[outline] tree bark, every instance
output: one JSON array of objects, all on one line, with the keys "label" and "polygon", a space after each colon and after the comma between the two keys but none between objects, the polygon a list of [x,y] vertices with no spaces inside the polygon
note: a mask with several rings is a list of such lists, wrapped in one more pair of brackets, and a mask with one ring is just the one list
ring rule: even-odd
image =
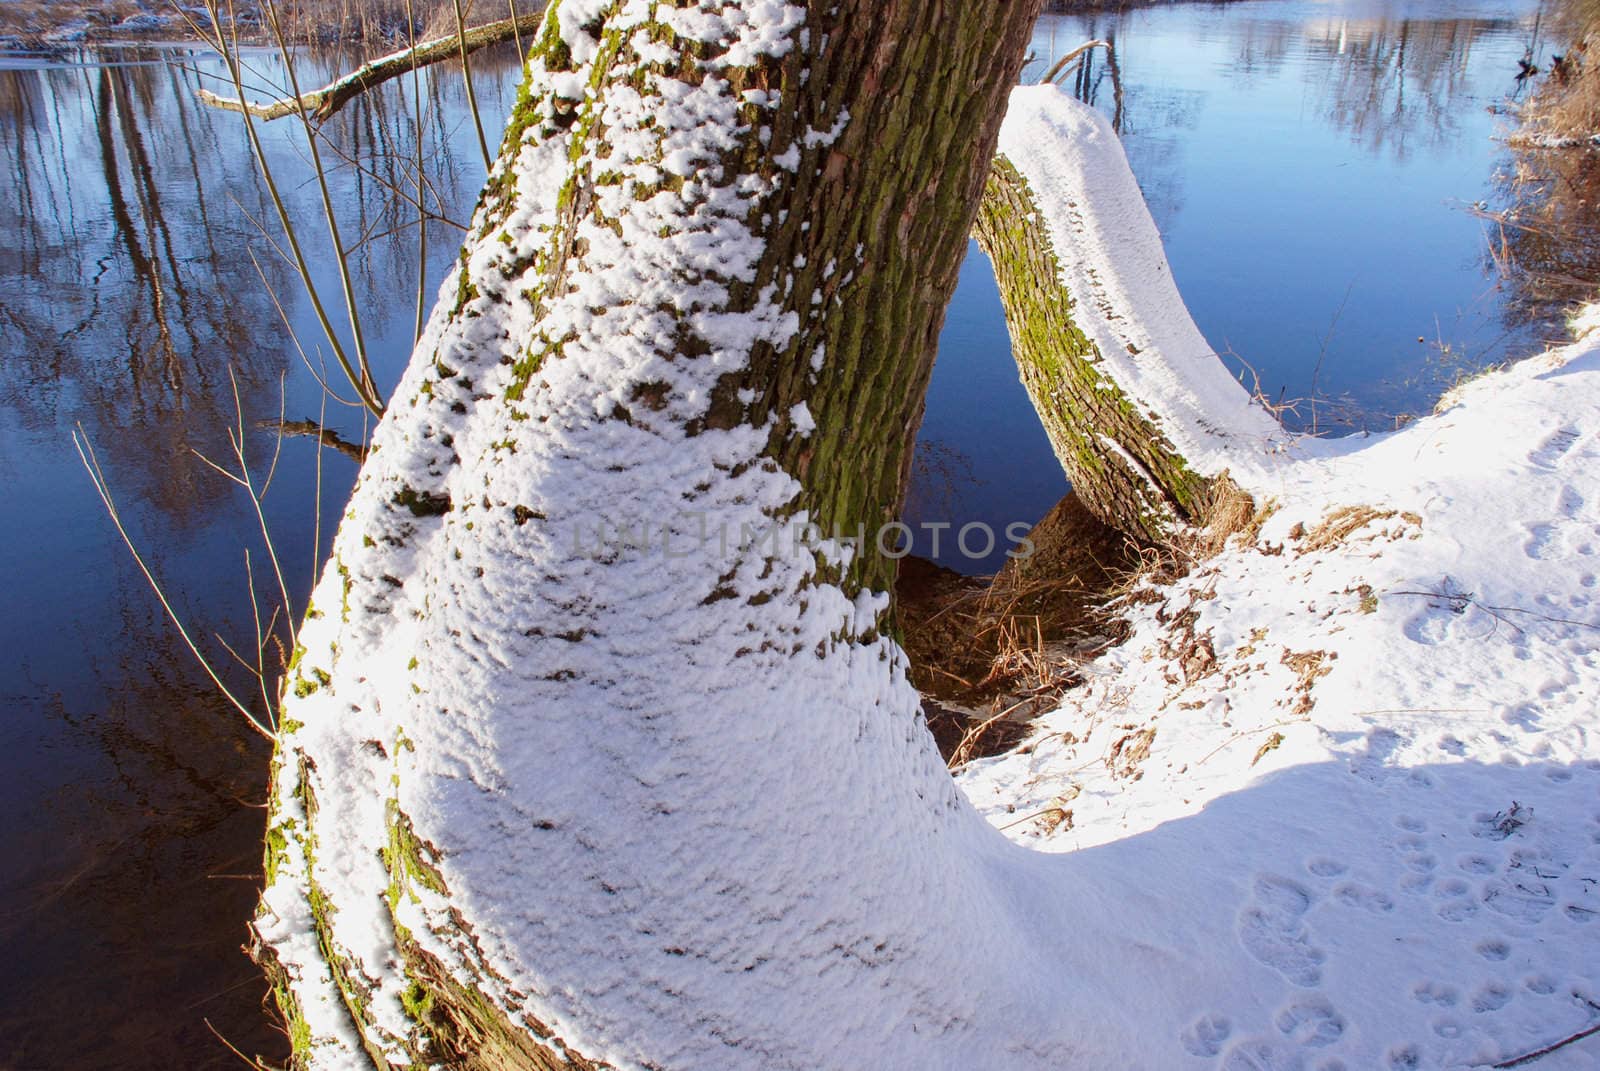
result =
[{"label": "tree bark", "polygon": [[[903,918],[911,890],[984,879],[981,860],[952,868],[934,847],[978,833],[926,735],[898,648],[885,635],[895,559],[874,549],[878,527],[897,517],[938,337],[1039,0],[973,3],[736,0],[720,7],[570,2],[552,6],[464,251],[381,425],[300,635],[284,697],[257,942],[303,1066],[360,1058],[376,1067],[815,1066],[827,1060],[861,996],[846,980],[866,972],[888,1029],[870,1025],[852,1045],[933,1046],[981,987],[931,1001],[920,979],[957,974],[974,903],[958,896],[948,920]],[[784,836],[795,815],[839,811],[843,839]],[[583,553],[567,537],[607,526],[646,533],[645,548],[603,540]],[[885,853],[928,847],[871,888],[860,885]],[[699,520],[699,552],[674,556],[667,541],[690,538]],[[759,533],[806,532],[798,550]],[[789,994],[784,1015],[765,1010],[775,988]]]},{"label": "tree bark", "polygon": [[[1143,543],[1167,543],[1178,530],[1207,523],[1214,503],[1237,486],[1218,484],[1219,471],[1201,475],[1164,434],[1161,412],[1141,413],[1102,363],[1100,351],[1074,319],[1075,299],[1061,279],[1062,262],[1027,179],[1005,157],[998,157],[987,182],[975,234],[995,268],[1021,377],[1066,473],[1080,497],[1100,519]],[[369,63],[302,98],[303,107],[323,121],[355,96],[418,66],[456,58],[462,51],[457,37],[427,42]],[[467,33],[464,44],[469,52],[533,30],[542,14],[481,26]],[[299,112],[293,97],[266,103],[246,103],[198,91],[204,103],[269,119]],[[1040,83],[1049,84],[1068,63],[1094,47],[1113,47],[1097,39],[1079,46],[1062,57]],[[1061,252],[1068,257],[1083,255],[1069,243]],[[1131,180],[1131,173],[1110,176],[1111,183]],[[1122,107],[1118,78],[1118,115]]]}]

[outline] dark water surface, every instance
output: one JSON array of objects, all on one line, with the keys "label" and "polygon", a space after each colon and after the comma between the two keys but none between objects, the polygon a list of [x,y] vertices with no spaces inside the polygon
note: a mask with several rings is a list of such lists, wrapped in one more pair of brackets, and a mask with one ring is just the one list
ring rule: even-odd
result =
[{"label": "dark water surface", "polygon": [[[286,1047],[263,1011],[260,974],[240,952],[259,880],[267,747],[217,695],[176,637],[101,507],[69,436],[77,426],[98,455],[130,533],[199,639],[219,634],[247,653],[255,636],[244,548],[264,607],[275,589],[249,498],[199,458],[229,461],[229,433],[243,413],[248,457],[264,477],[276,437],[254,425],[265,418],[317,419],[322,393],[289,339],[271,297],[278,294],[315,364],[328,359],[298,282],[252,220],[279,234],[238,116],[195,105],[193,90],[221,67],[209,54],[184,49],[103,49],[49,62],[12,59],[0,71],[0,483],[4,486],[0,565],[9,612],[0,616],[0,859],[0,1067],[239,1067],[206,1024],[246,1052],[281,1057]],[[387,389],[410,354],[417,269],[412,217],[384,210],[383,181],[410,183],[412,91],[409,81],[356,103],[336,120],[336,137],[377,173],[340,166],[331,179],[345,246],[361,243],[353,282],[373,365]],[[291,597],[302,603],[312,581],[314,546],[326,546],[356,471],[349,459],[300,439],[286,441],[264,504]],[[469,213],[484,171],[457,74],[446,66],[421,88],[437,213],[461,221]],[[258,129],[334,317],[349,336],[302,132],[285,120]],[[481,58],[479,94],[494,137],[515,93],[515,54]],[[461,232],[442,223],[430,228],[432,287],[456,252]],[[328,422],[359,442],[363,411],[330,405]],[[307,60],[302,76],[318,85],[348,59]],[[266,82],[280,66],[269,52],[248,55]],[[240,670],[228,679],[247,696],[254,682]],[[205,644],[225,668],[229,658],[214,641]]]},{"label": "dark water surface", "polygon": [[[254,221],[277,233],[239,118],[196,106],[192,92],[221,66],[202,51],[143,47],[0,61],[0,591],[0,809],[0,1067],[237,1067],[207,1024],[244,1051],[280,1058],[285,1046],[261,1008],[265,986],[239,950],[256,891],[267,748],[218,697],[177,638],[101,507],[70,439],[76,427],[97,453],[128,529],[196,637],[226,665],[216,634],[248,651],[255,634],[245,549],[263,607],[276,589],[249,498],[200,459],[228,460],[229,431],[243,418],[247,456],[264,476],[275,446],[260,419],[317,419],[323,396],[281,323],[275,293],[315,363],[328,359],[297,281]],[[1555,332],[1550,323],[1512,324],[1483,254],[1482,224],[1461,206],[1493,196],[1495,103],[1514,90],[1515,61],[1533,39],[1534,4],[1308,3],[1289,0],[1047,19],[1035,40],[1041,63],[1092,36],[1116,40],[1123,132],[1193,314],[1214,345],[1248,359],[1269,396],[1328,398],[1302,425],[1380,427],[1430,403],[1457,364],[1499,360]],[[1066,487],[1017,379],[988,267],[975,255],[962,278],[929,399],[913,508],[923,519],[1033,521]],[[409,353],[418,271],[413,214],[382,189],[414,181],[413,87],[403,80],[351,106],[331,127],[363,168],[339,163],[331,184],[345,245],[356,245],[355,301],[380,385],[392,385]],[[279,455],[264,506],[292,601],[302,603],[356,470],[349,459],[296,438]],[[458,73],[441,66],[421,86],[433,212],[464,222],[483,172]],[[286,121],[258,127],[339,329],[349,337],[302,133]],[[515,92],[515,54],[480,57],[476,81],[492,145]],[[429,228],[429,299],[460,237],[441,222]],[[1111,112],[1116,106],[1109,72],[1098,55],[1081,91]],[[363,435],[361,410],[331,405],[326,419],[352,440]],[[349,58],[304,59],[303,81],[319,84]],[[263,85],[282,80],[277,59],[262,51],[248,56]],[[228,683],[248,694],[254,681],[235,668]]]}]

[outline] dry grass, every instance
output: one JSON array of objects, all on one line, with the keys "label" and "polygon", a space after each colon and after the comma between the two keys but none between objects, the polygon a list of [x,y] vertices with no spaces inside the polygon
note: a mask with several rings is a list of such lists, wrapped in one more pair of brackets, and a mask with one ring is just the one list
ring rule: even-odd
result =
[{"label": "dry grass", "polygon": [[1556,104],[1574,124],[1569,127],[1572,133],[1600,134],[1600,87],[1596,84],[1600,74],[1595,70],[1600,57],[1594,54],[1600,47],[1600,0],[1558,0],[1556,7],[1556,25],[1571,43],[1560,65],[1552,63],[1552,76],[1544,92],[1554,91]]},{"label": "dry grass", "polygon": [[1032,531],[1036,552],[1027,560],[1013,560],[994,579],[964,577],[917,558],[902,562],[897,599],[901,639],[911,661],[911,679],[924,696],[931,729],[952,766],[1004,748],[1023,736],[1032,717],[1052,709],[1062,693],[1079,681],[1077,667],[1120,635],[1119,622],[1103,607],[1113,583],[1129,568],[1124,538],[1088,514],[1075,498],[1068,496]]},{"label": "dry grass", "polygon": [[1153,726],[1129,731],[1114,741],[1105,761],[1112,779],[1138,780],[1142,775],[1141,765],[1149,757],[1158,731]]},{"label": "dry grass", "polygon": [[[1534,322],[1553,318],[1568,307],[1590,300],[1600,287],[1600,147],[1548,147],[1517,138],[1509,158],[1496,177],[1501,193],[1499,210],[1479,213],[1488,221],[1487,256],[1500,276],[1509,283],[1508,306],[1514,318]],[[1590,75],[1590,83],[1600,90],[1600,74]]]},{"label": "dry grass", "polygon": [[1360,530],[1370,525],[1397,517],[1411,526],[1420,528],[1422,521],[1418,514],[1408,511],[1382,510],[1366,505],[1339,507],[1329,513],[1313,528],[1290,533],[1299,538],[1299,553],[1312,553],[1329,549],[1343,543]]},{"label": "dry grass", "polygon": [[1260,505],[1225,473],[1213,482],[1210,499],[1203,512],[1202,525],[1197,535],[1197,557],[1204,559],[1219,553],[1237,537],[1244,543],[1253,543],[1258,539],[1262,526],[1277,511],[1277,502],[1270,500]]},{"label": "dry grass", "polygon": [[[1315,682],[1332,671],[1329,662],[1337,659],[1338,653],[1318,650],[1299,652],[1285,650],[1280,662],[1297,674],[1297,680],[1293,690],[1296,699],[1291,711],[1296,716],[1308,714],[1316,704],[1311,694]],[[1256,761],[1265,753],[1265,749],[1257,754]],[[1277,734],[1280,742],[1282,734]]]},{"label": "dry grass", "polygon": [[1593,43],[1600,38],[1592,38],[1575,44],[1552,69],[1549,77],[1540,88],[1532,112],[1537,128],[1557,140],[1588,140],[1600,133],[1600,55],[1595,52]]},{"label": "dry grass", "polygon": [[[927,699],[930,726],[951,766],[1004,749],[1025,735],[1031,719],[1054,708],[1065,691],[1081,682],[1080,666],[1126,637],[1125,604],[1158,598],[1157,591],[1237,540],[1254,543],[1276,503],[1259,504],[1225,475],[1216,481],[1199,525],[1158,546],[1133,542],[1096,519],[1073,497],[1066,498],[1029,534],[1037,549],[1031,559],[1011,561],[992,581],[963,577],[913,559],[903,563],[898,600],[903,643],[912,663],[912,680]],[[1195,638],[1195,654],[1188,661],[1200,666],[1209,650],[1205,638]]]},{"label": "dry grass", "polygon": [[1300,550],[1304,553],[1318,552],[1342,543],[1353,533],[1369,524],[1395,516],[1394,510],[1381,511],[1373,507],[1361,505],[1341,507],[1331,512],[1313,528],[1307,531],[1300,545]]},{"label": "dry grass", "polygon": [[1545,143],[1588,142],[1600,133],[1600,0],[1566,0],[1557,5],[1556,32],[1564,34],[1569,44],[1562,53],[1552,52],[1546,68],[1537,78],[1537,88],[1523,110],[1523,128],[1514,135],[1514,140]]},{"label": "dry grass", "polygon": [[1131,564],[1118,574],[1108,589],[1108,596],[1115,602],[1143,602],[1157,599],[1156,589],[1172,583],[1186,575],[1200,563],[1217,555],[1233,543],[1248,545],[1258,542],[1262,526],[1278,509],[1277,501],[1271,500],[1259,504],[1225,473],[1213,482],[1210,499],[1201,512],[1200,523],[1193,528],[1176,532],[1164,545],[1128,544],[1124,559]]},{"label": "dry grass", "polygon": [[1496,177],[1499,192],[1495,209],[1481,208],[1478,213],[1487,221],[1487,259],[1508,286],[1508,313],[1513,322],[1558,322],[1563,312],[1600,294],[1600,121],[1600,0],[1569,0],[1558,6],[1558,25],[1571,44],[1537,77],[1535,90],[1520,112],[1520,128],[1508,139],[1512,151]]}]

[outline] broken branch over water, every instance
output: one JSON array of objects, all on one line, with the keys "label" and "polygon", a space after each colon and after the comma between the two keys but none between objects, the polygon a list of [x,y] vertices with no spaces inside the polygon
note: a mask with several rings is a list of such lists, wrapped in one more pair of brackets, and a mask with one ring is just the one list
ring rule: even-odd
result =
[{"label": "broken branch over water", "polygon": [[304,108],[306,114],[319,122],[325,121],[352,99],[382,83],[410,72],[414,67],[450,59],[535,32],[544,18],[542,12],[510,18],[468,29],[461,33],[424,42],[369,62],[320,89],[268,102],[254,102],[220,96],[204,89],[197,90],[198,99],[210,106],[249,114],[266,121],[297,114]]}]

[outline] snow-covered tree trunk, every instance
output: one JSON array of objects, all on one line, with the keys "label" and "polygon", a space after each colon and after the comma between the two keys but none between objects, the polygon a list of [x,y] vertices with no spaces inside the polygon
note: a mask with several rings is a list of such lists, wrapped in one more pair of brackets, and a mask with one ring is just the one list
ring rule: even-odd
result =
[{"label": "snow-covered tree trunk", "polygon": [[880,526],[896,517],[938,334],[1039,0],[982,3],[569,0],[553,6],[460,262],[381,424],[294,652],[275,769],[257,953],[273,979],[302,1064],[500,1067],[873,1067],[1017,1063],[983,1026],[1030,1015],[1031,989],[1005,969],[1034,939],[995,917],[991,856],[1004,849],[955,791],[924,729],[899,649],[884,633],[894,561],[874,547]]},{"label": "snow-covered tree trunk", "polygon": [[975,235],[994,265],[1020,374],[1075,492],[1094,513],[1124,532],[1149,542],[1163,542],[1182,526],[1204,524],[1228,473],[1258,470],[1263,451],[1282,438],[1275,423],[1229,375],[1186,312],[1166,262],[1161,242],[1113,129],[1105,117],[1049,85],[1015,90],[978,217]]}]

